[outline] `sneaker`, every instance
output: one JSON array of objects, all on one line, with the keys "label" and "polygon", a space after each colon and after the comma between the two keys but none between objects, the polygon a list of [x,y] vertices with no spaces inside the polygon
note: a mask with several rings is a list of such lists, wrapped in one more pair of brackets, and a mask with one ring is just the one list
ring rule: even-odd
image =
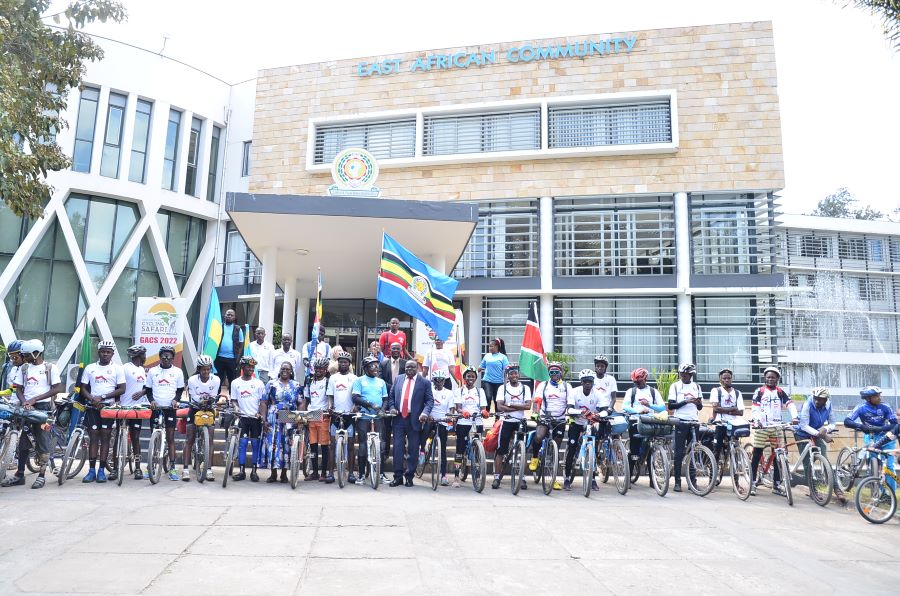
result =
[{"label": "sneaker", "polygon": [[118,473],[115,469],[109,473],[108,478],[109,481],[116,481],[118,478]]},{"label": "sneaker", "polygon": [[460,488],[460,482],[458,478],[459,477],[455,478],[454,479],[452,486],[454,488]]},{"label": "sneaker", "polygon": [[681,483],[675,483],[673,488],[674,492],[682,492],[682,490]]},{"label": "sneaker", "polygon": [[318,481],[323,483],[327,482],[327,474],[324,472],[319,476]]},{"label": "sneaker", "polygon": [[425,453],[424,451],[420,451],[419,455],[418,464],[420,466],[424,465],[425,461]]},{"label": "sneaker", "polygon": [[528,488],[527,482],[524,480],[522,480],[521,483],[520,490],[527,490]]},{"label": "sneaker", "polygon": [[537,470],[539,463],[539,459],[535,457],[532,457],[529,463],[529,470],[533,472]]},{"label": "sneaker", "polygon": [[[177,481],[180,479],[178,474],[175,468],[171,468],[173,469],[170,469],[167,475],[169,480],[173,481]],[[99,481],[99,476],[98,479]]]},{"label": "sneaker", "polygon": [[133,476],[134,480],[141,480],[145,479],[143,471],[140,468],[136,468]]},{"label": "sneaker", "polygon": [[750,490],[750,494],[751,496],[755,496],[757,493],[757,484],[752,482]]},{"label": "sneaker", "polygon": [[563,490],[567,491],[571,491],[572,489],[572,481],[568,479],[564,481]]},{"label": "sneaker", "polygon": [[553,490],[562,490],[562,487],[558,481],[554,481],[553,486]]},{"label": "sneaker", "polygon": [[499,478],[494,478],[494,479],[491,486],[492,489],[498,489],[500,488],[501,482]]},{"label": "sneaker", "polygon": [[348,476],[347,482],[350,484],[355,484],[357,479],[355,475],[356,474],[350,473]]},{"label": "sneaker", "polygon": [[246,479],[246,473],[242,471],[232,476],[233,481],[242,481]]},{"label": "sneaker", "polygon": [[442,478],[441,476],[440,485],[443,486],[449,486],[449,482],[445,475]]},{"label": "sneaker", "polygon": [[315,472],[310,475],[306,477],[305,477],[304,481],[318,481],[319,479],[319,474]]},{"label": "sneaker", "polygon": [[384,473],[382,473],[381,476],[381,484],[388,484],[390,481]]},{"label": "sneaker", "polygon": [[45,482],[45,477],[43,475],[39,475],[34,481],[31,487],[33,489],[39,489],[44,487],[46,480]]},{"label": "sneaker", "polygon": [[103,467],[101,467],[103,466],[99,467],[96,476],[96,482],[99,483],[104,483],[108,481],[105,471]]},{"label": "sneaker", "polygon": [[335,482],[335,478],[334,478],[333,474],[328,474],[324,481],[327,484],[331,484]]},{"label": "sneaker", "polygon": [[17,474],[3,480],[2,485],[3,487],[18,486],[25,484],[25,480],[24,475],[17,475]]},{"label": "sneaker", "polygon": [[256,471],[257,470],[252,470],[250,476],[250,477],[251,482],[257,482],[259,481],[259,477]]},{"label": "sneaker", "polygon": [[366,480],[365,476],[360,476],[355,480],[355,484],[359,486],[362,486],[366,484]]},{"label": "sneaker", "polygon": [[187,468],[183,468],[181,475],[181,480],[185,482],[189,482],[190,480],[190,473],[188,469]]},{"label": "sneaker", "polygon": [[212,469],[207,469],[206,474],[206,480],[209,481],[214,481],[215,479],[214,474]]},{"label": "sneaker", "polygon": [[786,496],[786,494],[783,488],[780,483],[775,483],[773,486],[772,490],[773,494],[780,496]]},{"label": "sneaker", "polygon": [[596,480],[592,480],[591,484],[591,488],[593,491],[597,491],[599,490],[599,486]]},{"label": "sneaker", "polygon": [[[94,469],[90,469],[81,482],[85,483],[96,482],[96,472]],[[24,477],[22,477],[22,482],[24,485]]]}]

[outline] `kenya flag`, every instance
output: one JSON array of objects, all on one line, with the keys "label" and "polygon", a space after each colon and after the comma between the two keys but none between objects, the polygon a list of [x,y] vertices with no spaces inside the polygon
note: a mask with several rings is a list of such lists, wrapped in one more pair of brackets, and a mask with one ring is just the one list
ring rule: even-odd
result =
[{"label": "kenya flag", "polygon": [[519,357],[519,363],[521,374],[536,381],[545,381],[549,380],[547,365],[540,329],[538,323],[537,307],[536,303],[531,303]]}]

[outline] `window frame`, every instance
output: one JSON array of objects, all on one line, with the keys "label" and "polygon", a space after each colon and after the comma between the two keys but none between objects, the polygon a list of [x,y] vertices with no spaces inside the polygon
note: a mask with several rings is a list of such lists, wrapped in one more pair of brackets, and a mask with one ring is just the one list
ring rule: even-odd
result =
[{"label": "window frame", "polygon": [[[147,172],[147,156],[149,152],[152,129],[154,106],[154,102],[150,100],[138,97],[136,101],[134,125],[132,131],[132,142],[129,159],[129,169],[128,180],[135,183],[146,184]],[[142,149],[136,149],[135,143],[137,131],[137,123],[139,115],[145,115],[147,119],[147,130]],[[132,167],[135,155],[140,155],[141,159],[141,176],[140,180],[132,179]],[[141,110],[142,104],[149,106],[147,111]]]},{"label": "window frame", "polygon": [[[71,169],[76,172],[83,173],[91,173],[93,162],[92,157],[95,139],[96,139],[96,127],[98,116],[101,91],[100,87],[84,85],[79,96],[78,109],[78,115],[73,133],[74,138]],[[85,102],[90,102],[94,103],[94,110],[93,121],[90,128],[91,134],[90,139],[78,137],[83,115],[85,115],[83,111]],[[89,145],[88,157],[86,169],[82,169],[76,168],[77,163],[76,156],[79,143],[83,143]],[[86,99],[85,92],[89,90],[97,94],[95,99]]]},{"label": "window frame", "polygon": [[[111,91],[108,96],[107,103],[107,108],[106,123],[103,134],[103,145],[101,153],[101,161],[99,175],[115,179],[119,178],[121,163],[121,150],[124,136],[125,120],[127,112],[128,94]],[[109,129],[114,109],[120,112],[119,121],[118,137],[113,144],[110,141],[110,130]],[[106,166],[107,152],[107,148],[112,148],[115,152],[115,171],[113,175],[104,174],[104,167]],[[113,98],[122,99],[122,105],[113,104]]]}]

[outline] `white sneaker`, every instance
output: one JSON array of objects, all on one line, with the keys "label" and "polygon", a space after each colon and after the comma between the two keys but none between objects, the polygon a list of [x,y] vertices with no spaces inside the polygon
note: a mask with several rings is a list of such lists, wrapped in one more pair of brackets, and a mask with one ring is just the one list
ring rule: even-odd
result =
[{"label": "white sneaker", "polygon": [[360,485],[361,486],[366,484],[367,479],[368,478],[364,476],[360,476],[355,482],[356,485]]},{"label": "white sneaker", "polygon": [[185,482],[189,482],[190,480],[190,473],[189,469],[183,467],[181,476],[181,480]]},{"label": "white sneaker", "polygon": [[380,480],[382,484],[388,484],[390,481],[384,473],[382,473],[381,476],[381,480]]},{"label": "white sneaker", "polygon": [[206,474],[206,480],[209,481],[213,481],[215,480],[214,476],[213,471],[212,469],[207,469]]}]

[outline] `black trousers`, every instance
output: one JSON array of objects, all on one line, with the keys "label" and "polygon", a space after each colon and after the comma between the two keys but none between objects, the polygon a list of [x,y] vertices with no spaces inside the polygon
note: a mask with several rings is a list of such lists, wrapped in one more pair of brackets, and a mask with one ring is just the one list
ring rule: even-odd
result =
[{"label": "black trousers", "polygon": [[[411,417],[394,416],[393,421],[393,458],[394,478],[399,479],[404,476],[408,479],[413,479],[418,461],[420,439],[419,441],[420,430],[413,428],[413,421]],[[404,453],[406,453],[405,464],[404,468]]]},{"label": "black trousers", "polygon": [[237,369],[237,365],[238,359],[235,357],[228,358],[228,357],[217,356],[214,361],[214,365],[218,376],[223,382],[226,378],[229,386],[233,380],[239,376]]}]

